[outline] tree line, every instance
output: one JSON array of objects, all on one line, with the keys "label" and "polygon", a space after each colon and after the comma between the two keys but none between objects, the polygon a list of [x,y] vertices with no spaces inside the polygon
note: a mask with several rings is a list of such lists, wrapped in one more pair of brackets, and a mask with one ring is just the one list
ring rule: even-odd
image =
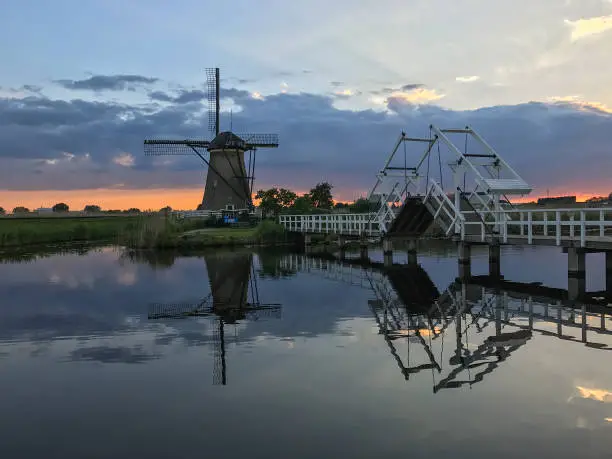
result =
[{"label": "tree line", "polygon": [[276,216],[282,213],[287,213],[306,214],[316,212],[329,212],[333,209],[344,209],[354,213],[363,213],[372,211],[374,206],[365,198],[360,198],[349,204],[342,203],[334,201],[332,192],[333,186],[327,182],[320,182],[307,193],[300,195],[286,188],[272,188],[257,191],[255,199],[259,201],[259,208],[264,216]]},{"label": "tree line", "polygon": [[[93,204],[83,207],[83,212],[88,213],[137,213],[141,213],[140,209],[135,207],[124,210],[114,209],[106,210],[102,210],[101,206]],[[69,206],[65,203],[61,202],[54,205],[51,209],[52,212],[57,213],[65,213],[70,211]],[[18,206],[12,209],[12,214],[27,214],[32,212],[29,208],[22,206]],[[160,212],[171,212],[172,208],[168,206],[159,209]],[[7,211],[2,207],[0,207],[0,215],[6,215]]]}]

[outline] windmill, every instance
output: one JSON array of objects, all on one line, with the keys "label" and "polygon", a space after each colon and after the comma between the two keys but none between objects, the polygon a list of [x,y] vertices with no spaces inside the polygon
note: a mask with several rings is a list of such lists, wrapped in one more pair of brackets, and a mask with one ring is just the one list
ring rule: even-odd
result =
[{"label": "windmill", "polygon": [[226,349],[225,326],[238,323],[243,320],[257,320],[266,316],[274,318],[280,317],[281,308],[279,304],[265,304],[260,302],[256,275],[251,253],[238,253],[233,256],[223,255],[217,257],[213,254],[205,255],[211,291],[205,298],[196,303],[155,303],[151,305],[148,315],[149,320],[188,318],[186,317],[211,317],[214,322],[213,334],[214,356],[213,385],[227,385]]},{"label": "windmill", "polygon": [[[254,210],[252,200],[256,154],[258,148],[278,148],[278,136],[274,134],[236,134],[230,131],[220,132],[220,75],[219,68],[206,68],[208,100],[208,130],[215,133],[212,140],[185,139],[181,140],[159,139],[144,139],[144,156],[156,156],[195,155],[208,166],[205,188],[202,200],[197,210],[212,211],[230,211],[237,212]],[[248,164],[244,159],[248,152]]]}]

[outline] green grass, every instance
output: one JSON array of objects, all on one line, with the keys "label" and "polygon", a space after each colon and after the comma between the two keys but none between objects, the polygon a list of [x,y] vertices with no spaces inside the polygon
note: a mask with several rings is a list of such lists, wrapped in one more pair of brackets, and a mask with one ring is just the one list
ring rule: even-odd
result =
[{"label": "green grass", "polygon": [[125,217],[75,218],[28,218],[24,219],[0,218],[0,247],[16,247],[37,244],[115,240],[120,233],[125,232],[137,227],[138,220],[144,217],[132,216]]},{"label": "green grass", "polygon": [[200,225],[192,219],[181,222],[160,215],[142,215],[137,216],[86,218],[30,218],[24,219],[0,218],[0,248],[16,248],[36,245],[81,242],[98,242],[103,241],[134,248],[191,248],[261,244],[270,245],[287,242],[287,235],[281,226],[271,221],[261,221],[257,227],[218,227],[195,229]]}]

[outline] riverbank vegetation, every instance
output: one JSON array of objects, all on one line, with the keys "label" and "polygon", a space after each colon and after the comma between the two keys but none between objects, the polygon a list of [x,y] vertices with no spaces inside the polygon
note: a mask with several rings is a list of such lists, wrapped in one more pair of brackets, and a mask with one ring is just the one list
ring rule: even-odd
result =
[{"label": "riverbank vegetation", "polygon": [[214,219],[192,219],[178,220],[167,214],[144,214],[116,217],[34,218],[0,218],[0,248],[11,248],[34,245],[87,242],[105,242],[135,248],[191,248],[221,246],[252,245],[271,245],[291,242],[283,227],[273,221],[265,220],[259,223],[245,221],[238,227],[226,225]]}]

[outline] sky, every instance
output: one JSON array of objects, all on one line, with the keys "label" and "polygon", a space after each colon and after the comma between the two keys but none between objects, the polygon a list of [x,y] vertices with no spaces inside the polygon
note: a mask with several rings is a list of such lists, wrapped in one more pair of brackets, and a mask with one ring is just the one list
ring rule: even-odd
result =
[{"label": "sky", "polygon": [[5,0],[0,7],[0,192],[0,206],[11,210],[14,206],[47,207],[64,200],[73,208],[96,203],[105,208],[195,208],[202,198],[206,168],[196,157],[148,157],[143,154],[143,139],[153,137],[208,138],[205,67],[220,67],[222,82],[222,130],[232,127],[235,132],[279,133],[280,148],[258,151],[255,189],[282,186],[304,193],[321,180],[333,183],[335,198],[346,201],[367,194],[402,129],[412,136],[427,135],[430,123],[443,127],[472,126],[534,187],[533,195],[577,194],[580,199],[612,192],[612,17],[612,0],[368,0],[248,1],[77,0]]}]

